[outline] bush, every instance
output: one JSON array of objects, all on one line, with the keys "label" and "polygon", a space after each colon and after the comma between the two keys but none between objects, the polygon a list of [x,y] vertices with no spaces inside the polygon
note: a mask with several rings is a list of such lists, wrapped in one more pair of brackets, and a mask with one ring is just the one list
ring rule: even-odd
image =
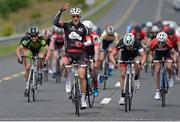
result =
[{"label": "bush", "polygon": [[28,6],[28,5],[30,2],[30,0],[1,0],[0,3],[0,14],[4,19],[4,17],[7,18],[10,12],[14,12],[17,11],[22,8]]},{"label": "bush", "polygon": [[9,36],[13,34],[14,33],[14,29],[12,25],[13,24],[6,23],[6,24],[1,26],[3,27],[1,35],[4,36]]}]

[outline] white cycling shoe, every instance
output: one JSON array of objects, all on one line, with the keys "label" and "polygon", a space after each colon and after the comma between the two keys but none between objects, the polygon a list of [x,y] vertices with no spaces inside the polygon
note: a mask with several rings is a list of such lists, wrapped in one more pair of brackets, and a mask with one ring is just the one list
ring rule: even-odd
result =
[{"label": "white cycling shoe", "polygon": [[170,88],[173,87],[174,83],[173,79],[169,79],[169,86]]},{"label": "white cycling shoe", "polygon": [[138,80],[134,80],[135,87],[135,91],[136,90],[140,89],[140,83],[139,78]]},{"label": "white cycling shoe", "polygon": [[66,93],[70,93],[71,91],[71,82],[70,81],[66,81],[66,88],[65,86],[66,90]]},{"label": "white cycling shoe", "polygon": [[82,94],[81,101],[81,109],[83,109],[87,108],[87,104],[85,99],[85,95],[83,96]]},{"label": "white cycling shoe", "polygon": [[124,105],[125,103],[125,98],[124,97],[120,97],[120,99],[118,103],[121,105]]},{"label": "white cycling shoe", "polygon": [[154,98],[154,99],[159,100],[160,100],[160,92],[158,91],[156,91]]}]

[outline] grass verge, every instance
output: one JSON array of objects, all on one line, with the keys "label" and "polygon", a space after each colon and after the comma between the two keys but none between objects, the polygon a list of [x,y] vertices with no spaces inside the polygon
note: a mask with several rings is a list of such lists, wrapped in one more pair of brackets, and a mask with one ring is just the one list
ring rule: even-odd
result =
[{"label": "grass verge", "polygon": [[[18,42],[14,43],[2,44],[0,46],[0,57],[4,56],[9,55],[15,52],[16,48],[18,44]],[[100,16],[107,12],[107,11],[116,3],[111,1],[107,6],[103,7],[100,11],[89,17],[87,18],[93,21],[97,20]]]}]

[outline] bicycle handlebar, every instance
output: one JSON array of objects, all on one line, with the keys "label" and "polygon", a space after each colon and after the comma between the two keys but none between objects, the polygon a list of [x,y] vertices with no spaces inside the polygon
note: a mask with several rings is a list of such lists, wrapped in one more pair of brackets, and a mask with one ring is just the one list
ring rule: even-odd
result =
[{"label": "bicycle handlebar", "polygon": [[37,59],[44,60],[46,58],[41,58],[37,56],[31,56],[33,57],[26,56],[22,56],[20,57],[24,58]]},{"label": "bicycle handlebar", "polygon": [[118,60],[118,63],[123,64],[133,64],[134,63],[139,64],[141,62],[139,61],[126,61]]}]

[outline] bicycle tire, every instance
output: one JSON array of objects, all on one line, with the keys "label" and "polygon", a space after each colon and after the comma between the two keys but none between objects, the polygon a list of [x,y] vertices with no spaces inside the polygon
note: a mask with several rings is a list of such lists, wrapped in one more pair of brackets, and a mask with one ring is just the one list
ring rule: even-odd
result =
[{"label": "bicycle tire", "polygon": [[166,90],[165,92],[166,86],[166,79],[167,81],[166,76],[166,74],[163,70],[161,77],[162,77],[161,80],[161,91],[160,89],[161,95],[162,107],[165,107],[166,101]]},{"label": "bicycle tire", "polygon": [[131,96],[129,96],[129,110],[132,110],[132,102],[134,90],[134,88],[135,87],[131,86]]},{"label": "bicycle tire", "polygon": [[46,82],[48,81],[48,71],[47,70],[43,70],[43,81]]},{"label": "bicycle tire", "polygon": [[125,112],[128,112],[129,100],[129,75],[127,73],[126,77],[125,81],[126,79],[125,83],[126,87],[125,85]]},{"label": "bicycle tire", "polygon": [[33,99],[33,101],[36,101],[37,95],[37,86],[34,86],[36,87],[32,89]]},{"label": "bicycle tire", "polygon": [[103,87],[104,91],[106,88],[106,82],[108,78],[108,68],[109,66],[107,62],[105,62],[104,71],[104,75],[105,77]]},{"label": "bicycle tire", "polygon": [[56,71],[56,83],[61,83],[61,73],[59,60],[61,59],[57,58]]},{"label": "bicycle tire", "polygon": [[80,94],[79,87],[77,83],[75,83],[75,105],[76,113],[79,117],[80,115],[80,111],[79,113],[80,109]]},{"label": "bicycle tire", "polygon": [[94,104],[95,97],[93,93],[93,89],[91,83],[92,85],[92,81],[87,81],[87,91],[86,95],[87,93],[89,107],[92,108]]},{"label": "bicycle tire", "polygon": [[161,90],[161,97],[162,103],[162,107],[165,107],[166,101],[166,96],[165,89],[163,87]]},{"label": "bicycle tire", "polygon": [[[29,82],[28,86],[29,84],[28,92],[27,96],[29,104],[31,101],[31,83],[34,71],[33,73],[33,69],[31,69],[29,73],[28,82]],[[29,77],[30,77],[30,78],[29,79]]]}]

